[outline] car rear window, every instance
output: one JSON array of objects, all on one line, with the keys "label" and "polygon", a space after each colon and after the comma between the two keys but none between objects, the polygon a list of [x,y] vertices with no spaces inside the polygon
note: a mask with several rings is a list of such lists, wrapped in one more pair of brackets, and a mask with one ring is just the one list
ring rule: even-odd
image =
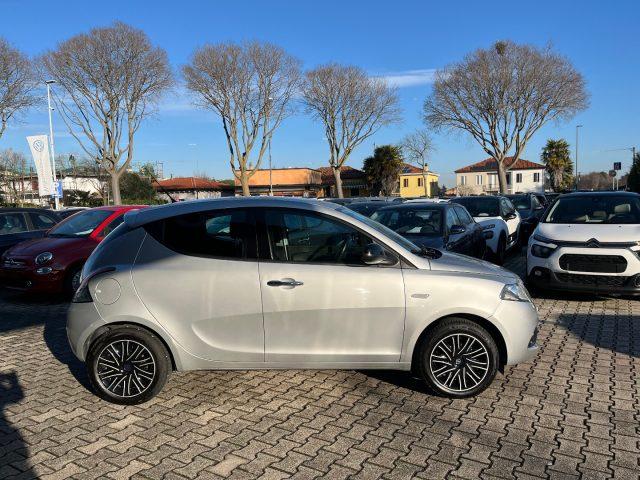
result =
[{"label": "car rear window", "polygon": [[451,200],[451,202],[463,205],[473,217],[495,217],[500,216],[499,200],[497,198],[469,197],[467,198],[456,198]]}]

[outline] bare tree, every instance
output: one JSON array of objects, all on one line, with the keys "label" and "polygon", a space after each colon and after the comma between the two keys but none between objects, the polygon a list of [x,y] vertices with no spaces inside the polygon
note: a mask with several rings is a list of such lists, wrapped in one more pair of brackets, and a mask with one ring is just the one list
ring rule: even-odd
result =
[{"label": "bare tree", "polygon": [[[250,196],[249,180],[259,168],[263,157],[274,133],[281,123],[292,111],[292,99],[299,89],[300,79],[300,62],[277,46],[267,43],[252,42],[243,44],[225,43],[204,46],[196,50],[189,64],[182,67],[189,91],[195,93],[197,104],[216,113],[221,119],[229,151],[229,160],[233,175],[241,182],[243,195]],[[251,155],[255,147],[258,151],[252,162]]]},{"label": "bare tree", "polygon": [[440,129],[459,130],[467,132],[480,144],[484,151],[497,161],[499,184],[501,193],[507,192],[505,159],[511,151],[514,158],[512,165],[516,163],[531,137],[547,122],[569,119],[588,106],[588,98],[583,77],[565,57],[555,53],[549,48],[541,49],[528,45],[519,45],[509,41],[500,41],[489,49],[480,49],[468,55],[459,63],[451,65],[436,73],[432,93],[423,106],[426,123]]},{"label": "bare tree", "polygon": [[344,66],[336,64],[327,64],[307,72],[303,88],[303,98],[307,111],[323,123],[330,151],[329,162],[335,176],[337,195],[343,197],[340,169],[346,162],[354,149],[383,126],[400,121],[400,112],[396,90],[388,85],[383,79],[368,77],[365,71],[355,66]]},{"label": "bare tree", "polygon": [[26,187],[25,174],[27,170],[26,163],[26,159],[23,153],[8,149],[0,152],[0,191],[3,195],[5,202],[15,204],[21,207],[25,200]]},{"label": "bare tree", "polygon": [[46,71],[63,89],[64,94],[54,96],[55,102],[71,134],[79,143],[88,156],[96,159],[111,177],[114,204],[121,204],[119,180],[132,162],[134,154],[134,137],[144,119],[154,112],[154,108],[161,95],[171,86],[173,80],[166,52],[161,48],[153,46],[144,32],[119,22],[109,27],[92,29],[89,33],[77,35],[59,44],[56,49],[45,54],[43,60]]},{"label": "bare tree", "polygon": [[36,82],[31,63],[27,56],[11,46],[6,40],[0,37],[0,139],[7,128],[9,120],[13,118],[17,113],[30,107],[37,103],[37,98],[32,94],[36,86]]},{"label": "bare tree", "polygon": [[427,179],[428,166],[427,159],[434,149],[433,143],[429,132],[425,129],[418,129],[404,138],[401,143],[401,147],[405,158],[411,162],[419,166],[422,171],[424,191],[425,197],[427,197],[429,192],[428,188]]}]

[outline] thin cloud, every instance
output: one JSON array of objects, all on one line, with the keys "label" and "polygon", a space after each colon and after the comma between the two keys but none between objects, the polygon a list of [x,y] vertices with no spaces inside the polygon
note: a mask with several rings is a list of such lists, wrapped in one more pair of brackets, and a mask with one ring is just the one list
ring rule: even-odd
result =
[{"label": "thin cloud", "polygon": [[389,85],[401,88],[425,85],[433,83],[436,69],[418,69],[414,70],[410,70],[398,72],[393,72],[386,74],[377,76],[377,78],[381,78],[388,82]]}]

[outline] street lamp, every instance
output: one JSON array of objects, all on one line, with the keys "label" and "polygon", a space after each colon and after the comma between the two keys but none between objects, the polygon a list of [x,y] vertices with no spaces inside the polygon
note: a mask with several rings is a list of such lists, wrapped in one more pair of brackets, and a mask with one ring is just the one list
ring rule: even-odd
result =
[{"label": "street lamp", "polygon": [[[51,155],[52,169],[54,185],[58,186],[57,185],[56,167],[55,160],[55,154],[54,141],[52,121],[52,115],[51,96],[50,89],[52,84],[56,83],[55,80],[47,80],[45,81],[47,88],[47,96],[49,116],[50,138],[49,136]],[[60,206],[56,188],[56,192],[54,193],[55,209],[58,210]]]},{"label": "street lamp", "polygon": [[579,128],[583,127],[583,125],[579,124],[580,125],[576,125],[576,135],[575,156],[575,166],[576,176],[575,189],[578,190],[579,188],[579,180],[578,159],[578,152],[579,132]]}]

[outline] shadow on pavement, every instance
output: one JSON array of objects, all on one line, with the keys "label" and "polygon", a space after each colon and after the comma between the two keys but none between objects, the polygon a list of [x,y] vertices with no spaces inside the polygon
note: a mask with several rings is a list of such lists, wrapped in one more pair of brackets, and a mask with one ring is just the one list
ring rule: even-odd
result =
[{"label": "shadow on pavement", "polygon": [[577,313],[569,314],[560,314],[557,323],[583,341],[598,348],[607,349],[617,353],[628,355],[634,357],[640,357],[640,330],[637,316],[630,314],[613,315],[607,314],[598,315],[592,311],[589,315]]},{"label": "shadow on pavement", "polygon": [[5,478],[10,478],[18,475],[22,478],[38,478],[29,461],[29,450],[20,433],[8,420],[5,410],[7,406],[21,401],[24,397],[24,393],[17,376],[15,372],[0,373],[0,477]]}]

